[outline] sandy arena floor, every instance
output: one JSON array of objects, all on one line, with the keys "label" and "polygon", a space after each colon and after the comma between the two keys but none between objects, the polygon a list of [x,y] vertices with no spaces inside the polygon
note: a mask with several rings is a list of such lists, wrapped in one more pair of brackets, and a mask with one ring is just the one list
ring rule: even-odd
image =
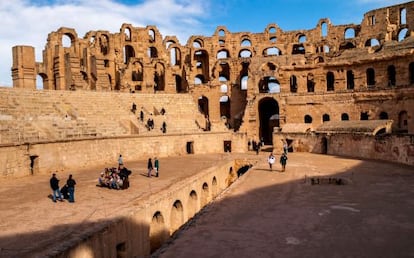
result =
[{"label": "sandy arena floor", "polygon": [[[131,186],[126,192],[99,188],[95,186],[99,173],[105,166],[72,172],[77,183],[74,203],[54,203],[47,197],[51,192],[49,186],[50,175],[41,175],[12,180],[0,180],[0,257],[36,257],[53,253],[53,243],[83,234],[88,231],[93,222],[118,216],[134,209],[127,204],[132,201],[137,202],[202,169],[207,168],[210,164],[234,158],[246,157],[258,161],[255,166],[198,215],[157,252],[152,256],[160,257],[414,257],[414,168],[390,163],[366,161],[305,153],[290,153],[286,172],[281,173],[277,165],[273,171],[269,170],[266,160],[268,153],[259,154],[207,155],[195,155],[161,159],[161,178],[145,178],[146,159],[133,162],[124,161],[132,171]],[[320,185],[310,185],[310,178],[315,176],[342,178],[349,184],[343,185],[326,184]],[[58,172],[62,186],[70,172]],[[81,227],[84,221],[89,228]],[[182,172],[183,163],[187,169]]]}]

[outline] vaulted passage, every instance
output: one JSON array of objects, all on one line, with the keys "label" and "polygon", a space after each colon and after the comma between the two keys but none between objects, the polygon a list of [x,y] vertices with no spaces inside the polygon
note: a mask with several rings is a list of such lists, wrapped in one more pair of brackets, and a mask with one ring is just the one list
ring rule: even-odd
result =
[{"label": "vaulted passage", "polygon": [[272,98],[268,97],[261,100],[259,104],[259,112],[260,122],[259,137],[264,139],[264,144],[271,145],[273,140],[272,135],[274,127],[279,127],[279,106],[276,100]]}]

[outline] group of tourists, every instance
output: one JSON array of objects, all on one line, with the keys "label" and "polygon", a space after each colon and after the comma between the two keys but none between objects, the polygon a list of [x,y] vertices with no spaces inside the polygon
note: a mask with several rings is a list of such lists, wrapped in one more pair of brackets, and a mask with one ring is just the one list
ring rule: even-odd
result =
[{"label": "group of tourists", "polygon": [[60,190],[59,185],[59,181],[61,181],[57,178],[56,173],[53,173],[51,178],[50,181],[50,186],[52,190],[52,199],[54,203],[58,200],[62,202],[66,199],[71,203],[75,202],[74,196],[76,181],[74,180],[72,175],[70,174],[67,180],[65,185]]},{"label": "group of tourists", "polygon": [[155,172],[155,177],[159,177],[159,161],[156,156],[154,159],[154,165],[151,158],[148,159],[147,168],[148,169],[147,176],[150,177],[151,177],[153,172]]},{"label": "group of tourists", "polygon": [[118,168],[113,167],[111,168],[105,168],[105,169],[100,175],[97,186],[104,187],[106,187],[110,189],[117,189],[115,190],[125,189],[129,188],[129,180],[128,178],[131,173],[131,171],[126,168],[125,168],[122,163]]}]

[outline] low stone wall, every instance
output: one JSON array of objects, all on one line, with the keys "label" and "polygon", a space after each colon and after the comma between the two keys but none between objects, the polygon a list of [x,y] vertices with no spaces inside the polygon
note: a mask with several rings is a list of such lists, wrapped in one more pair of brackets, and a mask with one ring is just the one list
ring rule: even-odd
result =
[{"label": "low stone wall", "polygon": [[391,135],[379,136],[348,134],[333,134],[329,135],[319,134],[320,135],[312,134],[290,133],[275,133],[273,136],[273,142],[275,153],[281,153],[283,149],[283,144],[282,140],[286,139],[290,141],[291,150],[295,152],[308,152],[352,157],[356,158],[381,160],[410,165],[414,165],[414,135]]},{"label": "low stone wall", "polygon": [[239,142],[245,142],[242,136],[233,137],[231,133],[214,133],[208,132],[196,134],[185,134],[145,136],[138,136],[75,140],[70,141],[46,142],[41,143],[4,146],[0,146],[0,176],[5,177],[20,177],[35,174],[46,174],[52,171],[65,171],[72,170],[99,165],[112,165],[117,162],[119,154],[123,155],[125,161],[142,159],[142,157],[155,156],[162,157],[187,155],[191,153],[197,154],[210,153],[224,153],[224,141],[230,141],[234,142],[232,152],[243,152],[244,150]]},{"label": "low stone wall", "polygon": [[177,230],[227,187],[237,179],[237,170],[248,163],[247,161],[233,161],[219,164],[177,183],[165,190],[153,195],[147,200],[137,200],[131,203],[131,212],[121,217],[108,221],[104,221],[95,227],[86,235],[70,237],[67,242],[55,247],[55,257],[147,257],[150,253],[158,248]]}]

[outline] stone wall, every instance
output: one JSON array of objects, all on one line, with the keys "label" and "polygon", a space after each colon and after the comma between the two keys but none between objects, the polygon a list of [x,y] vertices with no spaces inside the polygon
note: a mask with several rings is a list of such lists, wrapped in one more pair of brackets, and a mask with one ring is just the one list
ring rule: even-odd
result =
[{"label": "stone wall", "polygon": [[363,159],[371,159],[382,160],[414,166],[414,135],[383,135],[377,136],[358,134],[345,133],[341,134],[333,134],[329,135],[310,133],[306,134],[296,133],[275,133],[273,142],[275,153],[281,153],[283,149],[283,141],[288,140],[290,151],[297,152],[308,152],[349,157]]},{"label": "stone wall", "polygon": [[79,236],[75,239],[71,239],[61,246],[58,242],[55,248],[58,257],[145,257],[162,245],[175,231],[190,219],[207,204],[237,179],[236,173],[241,166],[249,165],[248,161],[239,160],[222,164],[218,164],[189,178],[181,181],[149,198],[135,203],[131,203],[131,213],[110,221],[102,221],[91,229],[87,236]]},{"label": "stone wall", "polygon": [[[142,136],[120,137],[95,139],[73,140],[54,142],[49,142],[11,146],[5,146],[0,148],[0,175],[3,177],[20,177],[35,174],[46,174],[52,171],[67,171],[91,166],[104,165],[112,166],[117,160],[119,153],[123,155],[124,161],[141,159],[150,156],[164,157],[171,156],[192,155],[188,152],[195,154],[214,153],[224,153],[224,141],[232,141],[233,145],[232,152],[242,152],[247,149],[247,145],[243,148],[243,143],[248,141],[243,136],[235,137],[228,133],[200,133],[198,134],[179,134],[164,136]],[[32,169],[31,168],[31,156],[33,160]]]}]

